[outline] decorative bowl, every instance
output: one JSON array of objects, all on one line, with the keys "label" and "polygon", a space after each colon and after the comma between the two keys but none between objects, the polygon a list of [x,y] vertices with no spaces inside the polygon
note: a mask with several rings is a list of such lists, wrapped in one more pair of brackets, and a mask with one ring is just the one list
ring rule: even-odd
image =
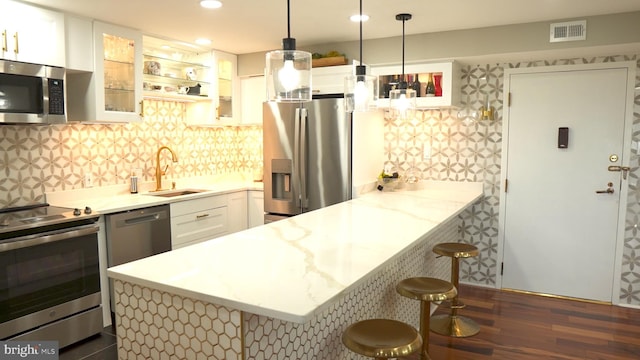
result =
[{"label": "decorative bowl", "polygon": [[399,177],[393,178],[383,178],[379,177],[377,181],[377,185],[378,190],[383,191],[394,191],[400,188],[404,182],[400,176]]}]

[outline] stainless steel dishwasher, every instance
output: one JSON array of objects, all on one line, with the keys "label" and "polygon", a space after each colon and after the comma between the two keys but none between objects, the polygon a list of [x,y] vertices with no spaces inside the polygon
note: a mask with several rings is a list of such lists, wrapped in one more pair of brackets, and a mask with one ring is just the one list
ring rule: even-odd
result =
[{"label": "stainless steel dishwasher", "polygon": [[[171,250],[170,205],[161,205],[105,215],[108,267],[115,266]],[[110,295],[111,309],[114,310],[113,284],[110,279]]]}]

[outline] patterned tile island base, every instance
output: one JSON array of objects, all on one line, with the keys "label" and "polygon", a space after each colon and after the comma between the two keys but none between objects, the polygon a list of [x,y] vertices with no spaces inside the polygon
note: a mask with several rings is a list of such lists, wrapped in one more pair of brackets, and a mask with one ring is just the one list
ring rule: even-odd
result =
[{"label": "patterned tile island base", "polygon": [[419,303],[397,295],[395,285],[402,279],[415,276],[430,276],[450,280],[450,258],[437,259],[430,249],[438,242],[458,242],[460,222],[458,218],[454,217],[437,228],[421,241],[363,280],[361,284],[334,302],[330,307],[304,324],[284,321],[179,296],[118,280],[114,281],[116,301],[116,326],[119,359],[218,359],[222,360],[259,359],[366,359],[348,351],[342,344],[341,335],[344,329],[353,322],[369,318],[388,318],[404,321],[417,328],[419,324]]}]

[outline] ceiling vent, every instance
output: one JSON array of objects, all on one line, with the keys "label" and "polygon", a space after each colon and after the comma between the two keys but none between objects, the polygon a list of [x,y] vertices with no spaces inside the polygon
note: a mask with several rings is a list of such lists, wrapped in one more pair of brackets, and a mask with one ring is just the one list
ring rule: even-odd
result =
[{"label": "ceiling vent", "polygon": [[586,20],[582,20],[580,21],[576,21],[559,23],[555,23],[550,25],[550,42],[556,42],[573,41],[586,40]]}]

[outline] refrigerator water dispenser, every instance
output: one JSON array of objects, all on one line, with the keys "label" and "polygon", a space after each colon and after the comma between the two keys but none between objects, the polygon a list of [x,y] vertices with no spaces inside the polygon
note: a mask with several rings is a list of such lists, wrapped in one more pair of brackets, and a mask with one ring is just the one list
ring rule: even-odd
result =
[{"label": "refrigerator water dispenser", "polygon": [[272,159],[271,164],[272,192],[272,199],[288,200],[292,199],[291,185],[292,163],[290,159]]}]

